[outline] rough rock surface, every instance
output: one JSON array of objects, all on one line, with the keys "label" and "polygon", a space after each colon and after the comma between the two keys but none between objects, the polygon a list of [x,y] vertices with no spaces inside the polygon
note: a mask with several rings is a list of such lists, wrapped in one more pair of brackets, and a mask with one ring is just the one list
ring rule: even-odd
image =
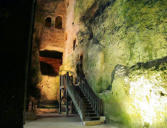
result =
[{"label": "rough rock surface", "polygon": [[[47,75],[43,76],[42,75],[40,67],[42,67],[39,63],[44,61],[40,60],[39,54],[39,51],[46,51],[44,50],[53,51],[57,51],[62,53],[64,52],[65,42],[65,33],[66,13],[66,6],[64,1],[62,0],[37,0],[37,4],[35,18],[34,30],[33,39],[32,55],[31,76],[31,83],[33,87],[32,91],[33,90],[39,85],[40,91],[38,91],[38,92],[40,96],[34,96],[38,98],[41,96],[42,100],[57,100],[58,98],[58,89],[59,85],[58,83],[59,81],[57,77],[53,77],[45,76]],[[59,67],[61,64],[57,61],[53,59],[48,60],[48,63],[52,63],[52,67],[55,68],[56,75],[58,75]],[[62,18],[62,23],[61,28],[56,28],[56,19],[58,16]],[[46,24],[46,20],[47,18],[51,18],[50,24],[48,27]],[[28,94],[31,95],[36,95],[34,94]],[[36,93],[35,90],[34,93]]]},{"label": "rough rock surface", "polygon": [[105,108],[105,113],[108,121],[112,120],[116,120],[124,123],[130,127],[135,128],[161,128],[166,126],[166,106],[167,108],[166,99],[166,87],[167,83],[166,79],[167,75],[166,72],[167,64],[166,66],[167,46],[167,15],[166,11],[167,7],[167,1],[165,0],[121,0],[77,0],[75,6],[75,24],[78,24],[80,28],[77,38],[78,42],[78,46],[73,54],[73,63],[76,62],[78,56],[83,55],[83,69],[89,83],[95,92],[104,100]]}]

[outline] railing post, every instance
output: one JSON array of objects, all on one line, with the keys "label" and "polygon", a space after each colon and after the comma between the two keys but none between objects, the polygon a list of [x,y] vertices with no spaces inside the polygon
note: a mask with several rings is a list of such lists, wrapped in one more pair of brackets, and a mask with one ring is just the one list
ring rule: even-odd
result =
[{"label": "railing post", "polygon": [[61,113],[61,104],[62,100],[61,95],[61,90],[60,88],[59,95],[60,99],[59,104],[59,113]]},{"label": "railing post", "polygon": [[91,104],[91,105],[98,116],[99,115],[103,115],[103,104],[102,106],[103,102],[102,104],[101,99],[99,99],[93,91],[92,89],[87,82],[86,79],[81,79],[83,78],[79,77],[80,83],[80,88],[81,90],[84,94],[84,96],[85,94],[87,98]]},{"label": "railing post", "polygon": [[62,75],[60,75],[60,83],[59,96],[59,113],[61,113],[61,101],[62,103],[61,93],[62,87],[61,89],[62,83]]},{"label": "railing post", "polygon": [[66,116],[68,116],[68,109],[69,111],[68,106],[68,92],[66,88]]},{"label": "railing post", "polygon": [[69,80],[69,73],[68,71],[66,75],[68,77],[65,79]]}]

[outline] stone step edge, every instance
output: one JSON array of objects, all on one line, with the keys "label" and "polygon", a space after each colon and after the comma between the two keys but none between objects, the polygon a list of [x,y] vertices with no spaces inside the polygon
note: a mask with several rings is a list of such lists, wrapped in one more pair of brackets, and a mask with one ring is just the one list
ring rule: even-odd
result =
[{"label": "stone step edge", "polygon": [[105,121],[105,117],[104,116],[100,116],[100,120],[87,121],[83,121],[83,125],[86,126],[93,126],[103,124]]}]

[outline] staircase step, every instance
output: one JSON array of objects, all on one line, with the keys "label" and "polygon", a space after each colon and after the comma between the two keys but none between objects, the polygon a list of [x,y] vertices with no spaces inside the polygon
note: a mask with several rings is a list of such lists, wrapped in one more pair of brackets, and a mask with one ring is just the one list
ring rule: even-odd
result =
[{"label": "staircase step", "polygon": [[84,96],[83,95],[83,100],[88,101],[88,99]]},{"label": "staircase step", "polygon": [[89,106],[88,107],[87,105],[86,110],[90,111],[88,110],[93,110],[93,108]]},{"label": "staircase step", "polygon": [[86,109],[93,109],[92,106],[86,106]]},{"label": "staircase step", "polygon": [[93,121],[84,121],[83,124],[85,126],[92,126],[99,125],[104,123],[104,121],[99,120],[95,120]]},{"label": "staircase step", "polygon": [[89,102],[88,99],[83,97],[83,99],[85,102]]},{"label": "staircase step", "polygon": [[97,116],[96,113],[92,112],[94,113],[87,113],[86,116]]},{"label": "staircase step", "polygon": [[103,124],[105,121],[105,117],[104,116],[100,116],[100,119],[98,120],[87,121],[83,121],[83,125],[88,126],[93,126]]},{"label": "staircase step", "polygon": [[95,120],[99,120],[101,118],[98,116],[86,116],[86,121]]},{"label": "staircase step", "polygon": [[86,106],[91,106],[91,104],[89,103],[85,103]]},{"label": "staircase step", "polygon": [[89,103],[89,101],[85,100],[84,101],[85,103]]},{"label": "staircase step", "polygon": [[95,112],[95,111],[91,109],[87,109],[86,111],[87,113],[91,113]]},{"label": "staircase step", "polygon": [[83,124],[85,126],[93,126],[103,124],[104,122],[99,120],[96,120],[92,121],[84,121]]}]

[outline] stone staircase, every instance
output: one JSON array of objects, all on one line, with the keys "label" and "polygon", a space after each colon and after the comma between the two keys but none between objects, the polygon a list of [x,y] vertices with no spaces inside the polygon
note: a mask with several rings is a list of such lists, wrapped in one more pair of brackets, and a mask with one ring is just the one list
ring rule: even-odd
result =
[{"label": "stone staircase", "polygon": [[79,86],[76,86],[76,89],[78,93],[79,93],[83,100],[86,107],[85,116],[85,120],[99,120],[100,118],[101,117],[97,115],[93,109],[93,106],[92,108],[91,104],[87,98],[82,92],[83,91],[81,91]]},{"label": "stone staircase", "polygon": [[77,91],[81,94],[80,95],[83,99],[84,103],[86,107],[85,116],[85,120],[83,121],[83,125],[88,126],[96,125],[103,124],[105,122],[105,118],[106,117],[102,116],[97,115],[97,114],[91,105],[91,104],[87,98],[82,92],[83,91],[81,91],[79,86],[76,86]]},{"label": "stone staircase", "polygon": [[[82,121],[83,125],[96,125],[101,124],[105,122],[105,117],[103,115],[103,105],[100,99],[95,95],[88,85],[84,85],[86,84],[82,81],[80,85],[77,85],[73,84],[72,79],[67,73],[63,78],[64,83],[65,84],[68,95],[70,96],[76,109]],[[61,83],[60,86],[63,82],[59,82]],[[62,80],[63,79],[59,80],[62,81]]]}]

